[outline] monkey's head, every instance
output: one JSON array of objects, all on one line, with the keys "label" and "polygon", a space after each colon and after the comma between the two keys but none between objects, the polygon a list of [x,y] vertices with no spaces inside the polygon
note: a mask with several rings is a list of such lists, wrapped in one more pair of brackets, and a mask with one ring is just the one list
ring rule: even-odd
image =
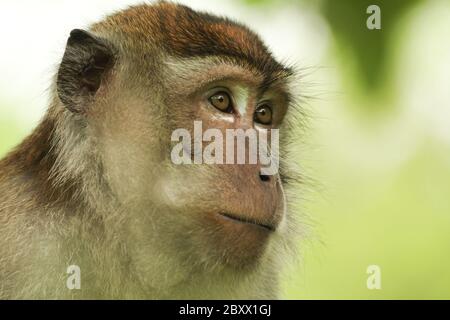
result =
[{"label": "monkey's head", "polygon": [[[251,129],[270,140],[272,129],[279,129],[281,158],[287,129],[285,118],[289,117],[292,96],[288,88],[292,70],[276,61],[258,36],[243,25],[213,15],[196,12],[184,6],[167,3],[136,6],[109,16],[86,31],[76,29],[71,32],[57,78],[56,88],[61,117],[71,133],[63,139],[82,145],[84,154],[66,153],[66,162],[80,171],[96,169],[86,179],[101,181],[101,194],[107,194],[113,206],[101,210],[106,229],[126,235],[128,252],[134,252],[132,264],[143,274],[163,270],[169,265],[192,272],[250,272],[261,265],[261,261],[276,263],[276,254],[283,248],[291,226],[282,179],[279,173],[265,174],[260,159],[249,164],[249,153],[244,164],[235,164],[238,146],[230,164],[223,155],[223,163],[207,164],[201,155],[220,134],[224,137],[222,143],[226,151],[227,129]],[[184,129],[195,141],[194,121],[201,122],[202,134],[212,128],[214,138],[203,136],[203,141],[190,143],[174,151],[179,143],[172,140],[177,129]],[[174,154],[192,160],[192,164],[174,162]],[[94,204],[97,196],[90,196]],[[200,155],[200,163],[194,160]]]}]

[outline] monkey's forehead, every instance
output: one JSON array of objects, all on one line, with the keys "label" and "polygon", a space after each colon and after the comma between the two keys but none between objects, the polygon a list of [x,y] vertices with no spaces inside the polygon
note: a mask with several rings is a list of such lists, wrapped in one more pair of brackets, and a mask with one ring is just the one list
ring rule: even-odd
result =
[{"label": "monkey's forehead", "polygon": [[273,74],[269,77],[261,73],[257,70],[252,69],[234,62],[232,58],[210,57],[204,58],[200,57],[188,58],[176,58],[166,57],[162,62],[164,75],[164,79],[166,79],[172,88],[178,87],[177,92],[187,95],[197,90],[205,89],[214,85],[239,84],[259,92],[275,91],[280,94],[289,96],[291,93],[291,77],[285,74]]},{"label": "monkey's forehead", "polygon": [[133,45],[143,47],[156,46],[171,55],[187,58],[213,56],[224,56],[244,61],[266,75],[283,73],[292,73],[292,71],[275,60],[269,50],[257,35],[245,26],[231,20],[206,13],[195,11],[185,6],[166,2],[159,2],[151,5],[147,4],[134,6],[114,14],[102,21],[92,26],[93,31],[112,33]]}]

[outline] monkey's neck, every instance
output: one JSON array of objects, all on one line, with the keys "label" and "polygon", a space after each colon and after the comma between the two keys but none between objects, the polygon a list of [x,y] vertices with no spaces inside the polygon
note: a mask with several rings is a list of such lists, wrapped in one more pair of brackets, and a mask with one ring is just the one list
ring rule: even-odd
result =
[{"label": "monkey's neck", "polygon": [[103,181],[101,166],[95,155],[95,147],[84,140],[85,134],[85,125],[59,106],[55,105],[50,108],[46,116],[32,133],[4,159],[0,163],[2,180],[10,180],[9,186],[21,188],[17,191],[31,203],[36,210],[44,212],[50,209],[62,209],[61,213],[76,214],[72,209],[88,211],[96,210],[96,202],[100,201],[100,193],[108,189],[101,185]]},{"label": "monkey's neck", "polygon": [[25,185],[27,190],[21,190],[31,197],[37,206],[46,207],[64,203],[64,201],[69,200],[74,195],[74,181],[67,181],[64,186],[59,186],[55,183],[52,174],[57,159],[55,151],[52,147],[52,143],[55,126],[55,120],[47,116],[33,132],[14,150],[5,158],[1,162],[0,167],[4,169],[2,174],[18,182],[15,184],[19,187]]},{"label": "monkey's neck", "polygon": [[[83,126],[61,110],[54,107],[29,136],[0,162],[0,188],[5,191],[0,194],[0,232],[4,239],[18,239],[4,244],[0,236],[0,256],[14,256],[11,263],[0,270],[0,283],[9,279],[13,283],[28,282],[20,277],[32,277],[26,273],[16,276],[17,271],[25,265],[31,266],[42,280],[42,286],[61,288],[60,278],[54,276],[67,268],[69,264],[83,265],[88,270],[94,271],[98,269],[104,271],[100,264],[108,264],[107,257],[100,257],[99,252],[114,256],[115,263],[126,258],[119,253],[115,254],[117,245],[111,241],[106,233],[99,203],[105,203],[104,198],[108,188],[102,185],[101,172],[95,155],[89,153],[91,146],[83,140]],[[42,297],[42,289],[38,284],[32,293],[8,293],[32,297]],[[60,292],[48,290],[49,294],[65,296],[68,290],[63,286]],[[112,214],[112,210],[103,206],[103,211]],[[94,250],[102,246],[107,246],[106,250]],[[92,257],[91,252],[97,252],[97,256]],[[113,207],[113,201],[107,201]],[[25,242],[33,245],[24,246]],[[18,235],[17,230],[23,230]]]}]

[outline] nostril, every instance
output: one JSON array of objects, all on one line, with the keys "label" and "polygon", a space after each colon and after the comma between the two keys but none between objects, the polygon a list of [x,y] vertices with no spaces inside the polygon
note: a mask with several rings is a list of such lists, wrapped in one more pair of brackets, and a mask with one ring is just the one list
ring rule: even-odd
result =
[{"label": "nostril", "polygon": [[270,176],[269,175],[265,175],[260,173],[259,176],[261,181],[266,182],[270,180]]}]

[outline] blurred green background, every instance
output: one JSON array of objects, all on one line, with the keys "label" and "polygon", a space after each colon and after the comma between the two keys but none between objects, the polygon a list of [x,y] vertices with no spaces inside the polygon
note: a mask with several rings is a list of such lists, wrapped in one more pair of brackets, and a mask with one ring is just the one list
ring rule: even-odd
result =
[{"label": "blurred green background", "polygon": [[[298,85],[298,91],[306,97],[304,106],[310,116],[310,130],[297,150],[298,162],[315,182],[307,185],[299,193],[303,194],[302,212],[312,224],[312,233],[299,244],[301,260],[286,272],[283,285],[284,298],[292,299],[450,299],[450,40],[450,1],[442,0],[337,1],[265,0],[236,0],[232,1],[180,1],[193,7],[231,16],[245,22],[262,35],[277,56],[306,70]],[[32,1],[1,1],[0,35],[3,39],[0,68],[0,152],[1,156],[31,131],[46,107],[45,88],[49,82],[53,65],[60,55],[68,31],[109,12],[112,2],[117,9],[135,1],[60,1],[44,0],[33,4],[40,15],[39,20],[28,19],[41,38],[31,39],[27,25],[23,26],[23,6],[30,6]],[[381,8],[381,30],[368,30],[366,8],[373,3]],[[369,290],[366,285],[367,275],[366,270],[369,265],[379,265],[381,272],[381,290]],[[30,41],[18,41],[22,36]],[[50,51],[45,43],[53,45]]]}]

